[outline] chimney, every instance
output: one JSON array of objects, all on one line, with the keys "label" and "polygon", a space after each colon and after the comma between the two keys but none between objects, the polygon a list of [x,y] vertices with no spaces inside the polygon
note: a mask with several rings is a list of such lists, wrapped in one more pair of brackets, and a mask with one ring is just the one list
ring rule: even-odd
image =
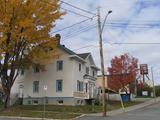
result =
[{"label": "chimney", "polygon": [[59,45],[60,45],[60,41],[61,37],[60,34],[56,34],[56,36],[55,34],[56,40],[58,44]]}]

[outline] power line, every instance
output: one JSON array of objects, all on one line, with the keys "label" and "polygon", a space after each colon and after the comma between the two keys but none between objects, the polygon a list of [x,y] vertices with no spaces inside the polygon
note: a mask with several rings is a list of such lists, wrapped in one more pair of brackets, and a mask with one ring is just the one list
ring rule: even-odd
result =
[{"label": "power line", "polygon": [[131,23],[133,24],[127,23],[119,23],[113,22],[111,23],[107,23],[106,26],[115,27],[124,27],[128,28],[126,27],[131,28],[129,27],[136,28],[159,28],[160,27],[160,23],[144,24],[135,24]]},{"label": "power line", "polygon": [[[80,17],[90,18],[90,17],[83,15],[74,11],[61,7],[60,8],[62,9],[69,12],[74,14],[77,15],[82,16]],[[47,1],[41,0],[41,1],[50,5],[53,6],[53,4]]]},{"label": "power line", "polygon": [[143,44],[142,45],[148,44],[151,45],[149,44],[159,45],[160,43],[137,43],[139,42],[135,43],[133,43],[125,42],[127,43],[123,42],[116,42],[111,44],[129,44],[133,45],[136,44],[134,45],[141,44],[139,45]]},{"label": "power line", "polygon": [[112,28],[122,28],[126,27],[126,30],[128,28],[132,29],[130,28],[139,29],[151,29],[149,28],[156,29],[160,29],[160,27],[156,26],[152,27],[154,26],[130,26],[116,25],[105,25]]},{"label": "power line", "polygon": [[[103,43],[106,44],[106,43],[111,45],[112,44],[160,44],[160,43],[111,43],[111,44],[107,42]],[[86,45],[88,46],[83,46],[79,48],[72,50],[75,51],[87,48],[92,47],[100,47],[97,45]]]},{"label": "power line", "polygon": [[70,34],[65,36],[65,39],[70,39],[68,38],[74,37],[80,34],[90,30],[96,27],[98,25],[95,24],[90,26],[89,26],[79,30]]},{"label": "power line", "polygon": [[67,5],[77,9],[90,14],[95,15],[96,15],[96,14],[89,11],[76,6],[63,1],[60,2],[63,3]]},{"label": "power line", "polygon": [[90,17],[83,15],[74,11],[61,7],[60,8],[62,9],[69,12],[74,14],[77,15],[87,18],[91,18]]},{"label": "power line", "polygon": [[75,26],[85,22],[89,20],[93,20],[94,17],[97,17],[95,16],[91,17],[93,18],[89,18],[79,22],[75,23],[71,25],[58,30],[53,32],[50,32],[52,33],[50,34],[55,33],[65,30],[69,28],[71,28]]},{"label": "power line", "polygon": [[94,47],[99,47],[95,45],[87,45],[73,50],[74,51],[80,50],[85,48]]}]

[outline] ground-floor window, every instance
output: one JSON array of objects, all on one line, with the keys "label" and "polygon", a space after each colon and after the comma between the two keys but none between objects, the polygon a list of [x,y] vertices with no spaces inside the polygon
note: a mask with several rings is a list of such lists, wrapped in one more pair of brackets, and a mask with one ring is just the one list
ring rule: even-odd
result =
[{"label": "ground-floor window", "polygon": [[63,80],[56,80],[56,92],[62,92],[63,82]]},{"label": "ground-floor window", "polygon": [[34,93],[38,93],[39,91],[39,81],[33,81],[33,91]]},{"label": "ground-floor window", "polygon": [[83,91],[83,82],[78,80],[77,81],[77,91]]}]

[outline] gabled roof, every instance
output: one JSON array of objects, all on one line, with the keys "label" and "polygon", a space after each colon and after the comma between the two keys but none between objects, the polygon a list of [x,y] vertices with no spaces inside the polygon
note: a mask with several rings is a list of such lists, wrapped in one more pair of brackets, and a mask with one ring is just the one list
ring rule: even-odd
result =
[{"label": "gabled roof", "polygon": [[76,54],[79,56],[84,59],[85,59],[92,53],[84,53],[80,54]]},{"label": "gabled roof", "polygon": [[66,45],[60,45],[62,44],[58,45],[59,48],[63,50],[70,55],[71,59],[72,58],[78,59],[77,60],[82,62],[86,62],[86,59],[89,57],[91,57],[92,61],[92,63],[95,67],[95,64],[92,57],[90,55],[92,54],[88,52],[89,53],[84,53],[78,54],[74,52],[66,47],[64,46]]},{"label": "gabled roof", "polygon": [[71,50],[66,47],[64,46],[66,45],[59,45],[58,47],[63,50],[70,55],[71,58],[74,58],[79,61],[84,62],[85,62],[85,59],[81,57],[77,54]]},{"label": "gabled roof", "polygon": [[76,53],[66,47],[64,46],[66,45],[59,45],[58,47],[66,52],[71,55],[76,55]]}]

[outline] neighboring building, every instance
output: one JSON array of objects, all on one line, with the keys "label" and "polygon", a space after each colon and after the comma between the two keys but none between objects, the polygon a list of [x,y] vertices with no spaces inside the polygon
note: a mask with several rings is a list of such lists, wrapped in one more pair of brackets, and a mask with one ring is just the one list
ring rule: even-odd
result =
[{"label": "neighboring building", "polygon": [[[106,89],[106,91],[118,92],[118,90],[115,90],[112,86],[115,86],[112,84],[113,83],[108,80],[108,76],[107,75],[105,75],[105,89]],[[97,76],[97,81],[96,81],[97,88],[99,89],[99,93],[101,93],[102,92],[102,80],[103,80],[102,75],[99,75]],[[112,85],[111,85],[112,84]],[[110,85],[110,86],[109,86]]]},{"label": "neighboring building", "polygon": [[[129,95],[130,93],[130,85],[126,83],[125,88],[125,91],[123,89],[120,84],[122,83],[117,83],[113,81],[109,75],[105,75],[105,86],[106,90],[107,98],[111,100],[120,100],[121,98],[120,99],[120,94],[126,94],[126,91],[125,93],[126,90]],[[102,75],[99,75],[97,78],[96,84],[98,89],[99,89],[98,92],[100,96],[102,92]]]},{"label": "neighboring building", "polygon": [[50,63],[46,65],[45,64],[45,69],[46,70],[42,71],[39,69],[39,65],[36,65],[34,69],[31,68],[22,72],[22,74],[16,81],[12,88],[13,93],[18,93],[18,97],[23,99],[23,104],[25,105],[36,104],[44,104],[44,100],[46,104],[68,105],[82,105],[87,103],[94,99],[96,96],[96,90],[97,71],[98,69],[95,64],[92,56],[91,53],[89,53],[77,54],[67,48],[63,45],[59,45],[59,51],[60,55]]}]

